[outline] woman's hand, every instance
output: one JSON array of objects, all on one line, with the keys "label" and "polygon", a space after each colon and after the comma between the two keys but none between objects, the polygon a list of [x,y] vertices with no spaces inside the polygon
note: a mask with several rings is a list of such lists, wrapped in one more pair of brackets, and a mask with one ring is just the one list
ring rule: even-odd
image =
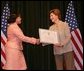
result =
[{"label": "woman's hand", "polygon": [[40,43],[40,39],[37,39],[36,44],[39,45]]},{"label": "woman's hand", "polygon": [[33,37],[31,39],[31,43],[34,44],[38,43],[37,42],[37,39]]},{"label": "woman's hand", "polygon": [[53,45],[56,47],[61,47],[65,46],[61,43],[57,43]]},{"label": "woman's hand", "polygon": [[40,40],[33,37],[30,39],[32,40],[32,44],[36,44],[39,45],[40,44]]}]

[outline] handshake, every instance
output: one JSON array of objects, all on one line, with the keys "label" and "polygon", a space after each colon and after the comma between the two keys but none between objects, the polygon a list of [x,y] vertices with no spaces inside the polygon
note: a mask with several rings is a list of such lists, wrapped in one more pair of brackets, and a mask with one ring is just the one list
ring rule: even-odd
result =
[{"label": "handshake", "polygon": [[36,44],[39,45],[40,43],[40,39],[37,39],[33,37],[31,39],[31,44],[35,44],[34,45]]},{"label": "handshake", "polygon": [[39,39],[37,39],[33,37],[31,38],[32,42],[31,40],[32,44],[37,44],[37,45],[41,43],[43,44],[43,46],[51,44],[55,44],[55,46],[60,46],[58,36],[58,32],[51,31],[46,29],[39,28]]},{"label": "handshake", "polygon": [[51,30],[41,29],[40,27],[39,32],[39,39],[37,39],[33,37],[31,38],[32,42],[31,40],[32,44],[37,44],[38,46],[41,42],[43,45],[43,46],[51,44],[54,44],[55,47],[63,47],[64,46],[63,42],[59,42],[58,33],[59,32],[49,31]]},{"label": "handshake", "polygon": [[[37,39],[33,37],[31,38],[32,42],[31,44],[35,44],[34,45],[36,44],[39,45],[41,43],[40,40],[41,39]],[[55,42],[54,47],[62,47],[65,46],[61,43],[56,43]],[[44,44],[43,46],[47,45],[48,44]]]}]

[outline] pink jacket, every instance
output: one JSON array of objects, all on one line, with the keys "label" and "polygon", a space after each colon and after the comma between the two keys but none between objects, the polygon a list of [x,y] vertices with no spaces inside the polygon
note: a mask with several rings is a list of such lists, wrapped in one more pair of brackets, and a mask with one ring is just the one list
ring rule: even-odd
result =
[{"label": "pink jacket", "polygon": [[27,68],[24,56],[22,50],[23,50],[22,41],[26,42],[31,43],[31,38],[24,36],[23,32],[21,30],[18,26],[17,24],[13,24],[9,25],[9,26],[7,30],[7,36],[8,40],[7,41],[5,50],[6,52],[6,62],[3,68],[3,69],[10,70],[25,70]]}]

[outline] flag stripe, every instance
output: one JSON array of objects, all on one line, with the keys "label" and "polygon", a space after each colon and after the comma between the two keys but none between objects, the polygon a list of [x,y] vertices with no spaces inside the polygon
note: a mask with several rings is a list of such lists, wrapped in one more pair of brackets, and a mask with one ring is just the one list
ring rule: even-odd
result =
[{"label": "flag stripe", "polygon": [[[82,37],[80,32],[78,28],[77,31],[81,40],[80,41],[82,46],[83,46]],[[84,48],[82,47],[82,48]]]},{"label": "flag stripe", "polygon": [[83,57],[82,53],[77,44],[72,34],[72,38],[71,38],[73,43],[78,51],[81,57],[83,58]]},{"label": "flag stripe", "polygon": [[[77,36],[74,31],[70,34],[72,34],[72,36],[77,44],[78,46],[78,47],[82,53],[83,53],[83,48],[80,42],[77,37]],[[79,47],[80,47],[81,48],[79,48]]]},{"label": "flag stripe", "polygon": [[77,70],[81,70],[81,68],[80,68],[78,63],[74,58],[75,68]]},{"label": "flag stripe", "polygon": [[6,62],[6,61],[2,55],[1,56],[1,61],[4,65]]},{"label": "flag stripe", "polygon": [[4,46],[6,43],[3,39],[1,35],[1,41],[3,44]]},{"label": "flag stripe", "polygon": [[79,53],[73,43],[72,43],[75,55],[76,55],[82,65],[83,65],[83,61]]},{"label": "flag stripe", "polygon": [[5,47],[2,43],[1,41],[1,48],[5,54]]},{"label": "flag stripe", "polygon": [[79,29],[77,29],[77,33],[78,31],[80,38],[81,36],[81,39],[82,41],[82,37]]},{"label": "flag stripe", "polygon": [[79,35],[78,31],[76,30],[74,31],[81,44],[82,46],[82,40],[80,36]]},{"label": "flag stripe", "polygon": [[2,31],[1,29],[1,36],[6,43],[7,39],[3,32]]},{"label": "flag stripe", "polygon": [[[3,65],[3,61],[1,61],[1,67],[3,67],[4,63]],[[1,60],[2,60],[2,59],[1,58]]]},{"label": "flag stripe", "polygon": [[1,48],[1,53],[3,56],[6,61],[6,59],[5,54]]},{"label": "flag stripe", "polygon": [[76,60],[79,65],[81,69],[83,69],[82,66],[80,62],[74,52],[75,61]]}]

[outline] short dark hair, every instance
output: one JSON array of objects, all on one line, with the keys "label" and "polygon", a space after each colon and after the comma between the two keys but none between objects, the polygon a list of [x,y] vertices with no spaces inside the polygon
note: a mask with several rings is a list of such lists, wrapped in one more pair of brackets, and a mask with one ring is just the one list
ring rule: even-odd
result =
[{"label": "short dark hair", "polygon": [[52,13],[58,16],[59,19],[61,19],[61,13],[59,9],[53,9],[48,13],[51,14]]},{"label": "short dark hair", "polygon": [[13,23],[17,20],[15,19],[20,16],[20,14],[12,14],[8,17],[7,21],[9,24]]}]

